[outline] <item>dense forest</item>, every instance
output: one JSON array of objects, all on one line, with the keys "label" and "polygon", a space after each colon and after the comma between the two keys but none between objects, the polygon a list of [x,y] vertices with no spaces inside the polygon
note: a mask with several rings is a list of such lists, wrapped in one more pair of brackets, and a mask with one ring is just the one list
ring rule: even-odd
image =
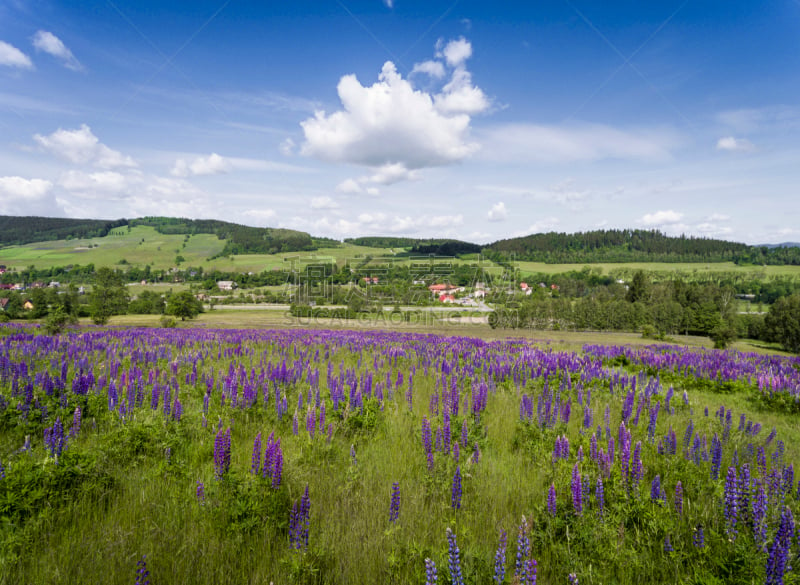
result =
[{"label": "dense forest", "polygon": [[406,248],[405,255],[430,255],[453,256],[480,253],[482,248],[477,244],[451,239],[421,239],[380,236],[370,237],[348,238],[343,241],[354,245],[383,248]]},{"label": "dense forest", "polygon": [[571,234],[553,232],[497,241],[486,247],[483,252],[490,257],[506,258],[551,263],[648,262],[734,262],[738,264],[800,264],[800,248],[788,247],[757,247],[729,241],[687,236],[671,237],[656,230],[598,230]]},{"label": "dense forest", "polygon": [[106,220],[59,218],[27,216],[0,216],[0,246],[20,245],[42,241],[98,237],[106,236],[111,229],[127,225],[128,221],[124,219],[114,220]]}]

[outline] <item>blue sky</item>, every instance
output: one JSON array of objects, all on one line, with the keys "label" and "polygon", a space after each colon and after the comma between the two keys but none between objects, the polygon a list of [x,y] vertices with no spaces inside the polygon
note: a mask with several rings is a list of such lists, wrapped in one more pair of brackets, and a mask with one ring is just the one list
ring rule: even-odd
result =
[{"label": "blue sky", "polygon": [[0,214],[114,218],[161,215],[224,219],[253,225],[288,227],[337,238],[376,234],[459,238],[480,242],[544,231],[576,232],[601,228],[641,228],[758,243],[800,240],[800,142],[800,0],[765,2],[666,1],[653,3],[568,0],[525,2],[366,0],[279,3],[236,0],[173,2],[0,0]]}]

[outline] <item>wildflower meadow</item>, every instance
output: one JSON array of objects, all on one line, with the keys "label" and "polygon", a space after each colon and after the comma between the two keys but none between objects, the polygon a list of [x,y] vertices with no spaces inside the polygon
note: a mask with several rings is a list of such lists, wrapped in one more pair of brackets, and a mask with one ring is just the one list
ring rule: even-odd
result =
[{"label": "wildflower meadow", "polygon": [[634,348],[588,345],[573,353],[522,339],[490,340],[411,333],[358,331],[156,329],[84,330],[49,336],[32,327],[0,327],[0,584],[23,583],[484,584],[581,583],[799,583],[800,479],[793,466],[800,455],[800,358],[657,345]]}]

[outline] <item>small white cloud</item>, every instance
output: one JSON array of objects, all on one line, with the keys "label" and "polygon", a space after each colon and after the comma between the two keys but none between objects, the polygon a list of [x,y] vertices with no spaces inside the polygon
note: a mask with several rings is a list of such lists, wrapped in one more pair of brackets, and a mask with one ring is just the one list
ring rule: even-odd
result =
[{"label": "small white cloud", "polygon": [[330,197],[326,196],[321,196],[319,197],[315,197],[311,199],[311,203],[310,205],[311,209],[320,210],[328,210],[337,209],[339,206],[337,202]]},{"label": "small white cloud", "polygon": [[67,68],[74,71],[82,71],[84,68],[81,63],[77,60],[69,48],[67,48],[61,40],[52,33],[47,31],[40,30],[33,36],[33,45],[38,50],[49,54],[61,60],[63,65]]},{"label": "small white cloud", "polygon": [[225,158],[215,153],[213,153],[206,157],[199,157],[190,162],[183,159],[178,159],[170,173],[174,176],[183,177],[191,176],[221,174],[229,172],[233,165]]},{"label": "small white cloud", "polygon": [[34,135],[34,140],[44,149],[59,157],[76,164],[92,164],[102,168],[135,167],[136,163],[131,157],[125,156],[101,143],[93,133],[88,125],[84,124],[78,130],[65,130],[60,128],[55,132],[47,136],[43,136],[38,134]]},{"label": "small white cloud", "polygon": [[394,0],[383,0],[384,5],[390,9],[393,9],[394,7]]},{"label": "small white cloud", "polygon": [[443,78],[445,75],[445,70],[444,65],[439,61],[430,60],[419,63],[416,63],[413,68],[411,74],[420,73],[424,73],[429,75],[434,78],[439,79]]},{"label": "small white cloud", "polygon": [[738,139],[732,136],[728,136],[719,139],[716,146],[716,149],[733,152],[750,152],[755,149],[754,145],[749,140],[740,138]]},{"label": "small white cloud", "polygon": [[355,194],[363,192],[362,188],[356,180],[349,177],[337,185],[335,190],[340,193],[347,194]]},{"label": "small white cloud", "polygon": [[441,53],[451,67],[457,67],[472,56],[472,47],[470,42],[463,37],[458,38],[460,39],[449,41],[445,46]]},{"label": "small white cloud", "polygon": [[683,214],[670,210],[661,210],[651,214],[646,214],[638,221],[642,224],[652,226],[675,224],[679,223],[683,217]]},{"label": "small white cloud", "polygon": [[0,41],[0,66],[4,66],[15,67],[23,69],[34,69],[33,64],[30,58],[14,46],[3,41]]},{"label": "small white cloud", "polygon": [[487,216],[489,221],[494,222],[503,221],[507,219],[507,210],[505,206],[504,202],[499,202],[494,205],[490,209]]}]

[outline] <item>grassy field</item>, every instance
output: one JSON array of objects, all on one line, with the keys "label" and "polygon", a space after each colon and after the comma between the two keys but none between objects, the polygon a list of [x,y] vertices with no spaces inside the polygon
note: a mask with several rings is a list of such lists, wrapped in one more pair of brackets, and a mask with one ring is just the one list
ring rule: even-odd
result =
[{"label": "grassy field", "polygon": [[[734,536],[724,513],[726,471],[747,465],[758,482],[800,458],[800,434],[795,415],[763,406],[750,382],[718,390],[713,381],[664,369],[645,375],[643,364],[607,365],[603,376],[578,354],[557,353],[554,344],[598,341],[590,334],[559,333],[532,346],[515,343],[489,345],[461,338],[404,338],[366,332],[362,335],[313,332],[202,331],[202,326],[237,325],[253,315],[203,314],[190,331],[95,330],[54,339],[18,336],[6,343],[10,363],[0,389],[10,402],[0,417],[0,454],[6,475],[0,482],[0,584],[134,583],[138,561],[146,560],[153,585],[189,583],[303,585],[424,584],[426,558],[435,561],[441,585],[454,582],[446,531],[456,534],[464,585],[492,584],[500,532],[507,532],[503,583],[518,583],[516,557],[537,559],[539,583],[566,583],[573,573],[582,585],[650,583],[763,584],[768,553],[758,546],[743,511]],[[282,443],[282,481],[277,487],[253,469],[254,438],[261,436],[260,455],[271,432]],[[547,387],[558,392],[559,420],[547,425],[521,420],[524,395],[546,403]],[[332,397],[337,375],[361,378],[374,377],[373,394],[359,407],[357,395],[335,407]],[[799,514],[793,483],[788,492],[770,493],[765,528],[767,546],[773,545],[783,503]],[[310,500],[308,543],[297,546],[289,529],[290,512],[307,487]],[[66,437],[76,407],[82,407],[83,421],[57,459],[44,443],[60,415]],[[681,445],[690,426],[701,444],[723,437],[719,466]],[[625,430],[632,434],[605,472],[591,445],[606,449]],[[641,418],[623,414],[626,394],[632,390],[646,406]],[[641,455],[641,475],[632,486],[624,452]],[[452,409],[479,393],[481,384],[489,384],[484,406]],[[63,375],[66,386],[54,393],[31,381]],[[441,439],[426,460],[424,420]],[[395,481],[401,493],[397,520],[390,521],[390,494]],[[230,427],[229,465],[215,454]],[[741,415],[762,427],[760,433],[748,433],[736,427]],[[576,472],[588,488],[577,510],[574,485]],[[553,458],[555,442],[569,439],[566,459]],[[675,431],[678,452],[664,453],[663,440]],[[292,381],[273,377],[282,367],[302,374]],[[273,388],[285,396],[288,411],[278,413]],[[731,411],[732,429],[715,413],[722,406]],[[308,419],[325,418],[324,430],[309,431]],[[517,543],[524,515],[529,549]],[[93,385],[83,394],[78,382],[92,371]],[[763,448],[767,456],[761,473],[753,452]],[[653,498],[651,486],[658,477],[664,501]],[[551,513],[546,498],[552,485],[558,505]],[[617,334],[603,338],[613,344],[634,340]],[[683,506],[677,511],[677,482],[682,482]],[[257,382],[255,402],[242,397]],[[605,496],[598,498],[595,485],[602,476]],[[695,545],[698,528],[704,529],[703,547]],[[29,386],[32,398],[11,388]],[[19,451],[28,435],[31,449]],[[555,367],[545,376],[539,365]],[[793,571],[783,583],[797,582]],[[675,386],[671,404],[665,396]]]},{"label": "grassy field", "polygon": [[707,276],[719,273],[724,273],[762,278],[778,276],[787,276],[800,277],[800,266],[739,266],[731,262],[713,263],[668,263],[648,262],[580,264],[549,264],[538,262],[516,261],[512,263],[523,275],[540,273],[547,274],[556,274],[571,271],[579,271],[586,267],[595,270],[600,270],[602,275],[631,274],[639,270],[647,272],[662,273],[673,276],[677,274],[689,279],[698,276]]},{"label": "grassy field", "polygon": [[[285,308],[216,309],[200,314],[195,320],[178,322],[178,328],[229,329],[303,329],[371,331],[381,330],[472,337],[488,340],[523,339],[548,346],[554,349],[568,351],[579,351],[585,344],[642,346],[659,343],[633,332],[523,330],[493,329],[486,324],[447,318],[446,314],[435,314],[408,323],[392,321],[390,317],[355,320],[320,318],[300,318],[291,316]],[[160,317],[156,315],[125,315],[112,317],[109,323],[109,327],[160,327]],[[748,352],[788,355],[777,346],[754,340],[740,339],[732,344],[731,349]],[[678,335],[671,337],[671,342],[694,348],[713,348],[713,343],[708,337]],[[80,324],[87,327],[92,322],[84,318]]]},{"label": "grassy field", "polygon": [[202,234],[191,236],[183,247],[185,236],[159,234],[153,227],[139,226],[130,229],[118,229],[101,238],[50,241],[10,247],[0,249],[0,261],[10,267],[20,271],[32,265],[38,268],[45,268],[77,264],[84,265],[92,263],[96,266],[110,266],[124,268],[123,260],[129,265],[144,266],[148,264],[159,270],[175,266],[175,260],[178,255],[185,257],[185,265],[205,265],[207,258],[221,252],[225,243],[214,235]]}]

